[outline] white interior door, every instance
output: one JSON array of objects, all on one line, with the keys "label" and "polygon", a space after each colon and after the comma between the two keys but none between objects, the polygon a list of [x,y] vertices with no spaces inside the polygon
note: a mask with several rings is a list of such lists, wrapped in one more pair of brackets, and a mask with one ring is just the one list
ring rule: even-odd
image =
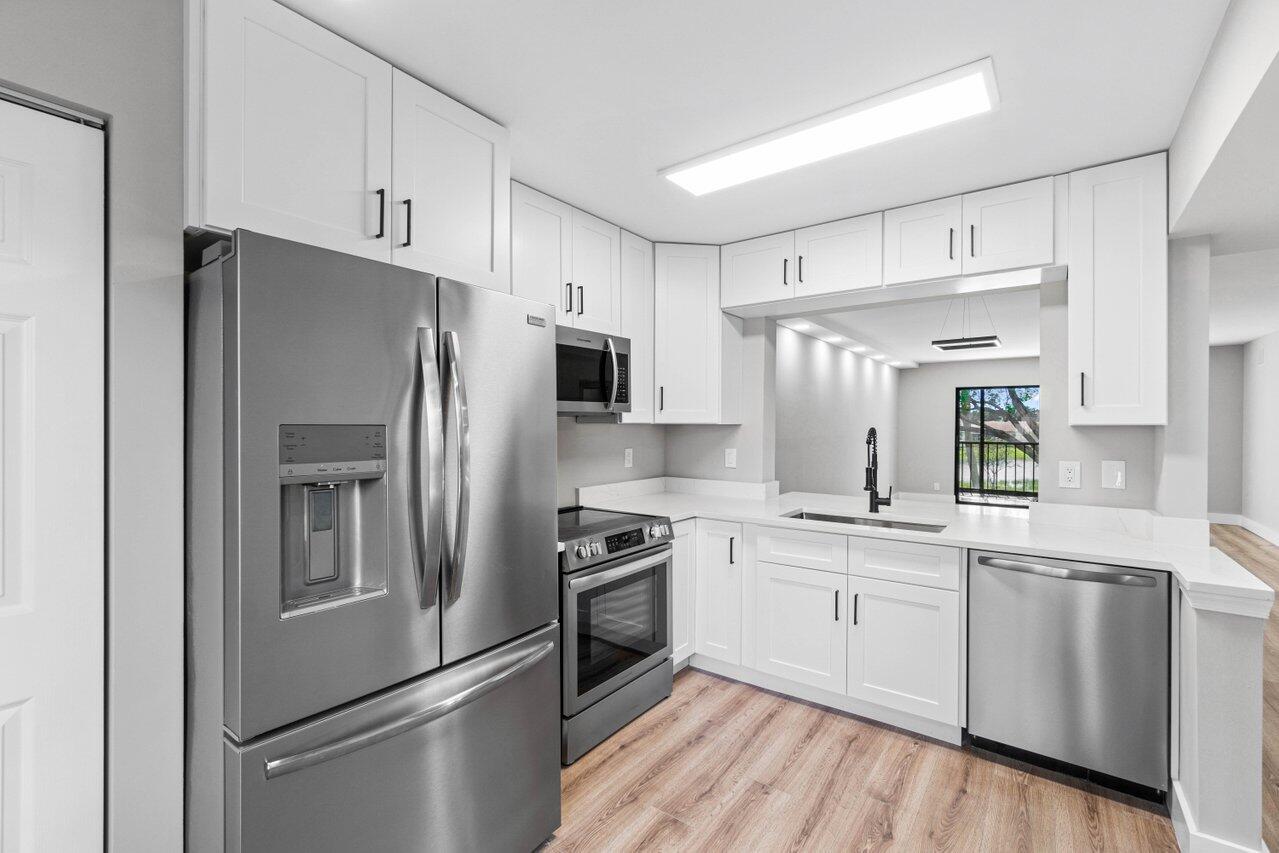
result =
[{"label": "white interior door", "polygon": [[104,655],[104,140],[100,131],[0,100],[0,849],[11,851],[100,849],[103,843]]},{"label": "white interior door", "polygon": [[394,128],[392,261],[397,264],[498,291],[510,292],[510,214],[509,131],[397,69],[394,73]]}]

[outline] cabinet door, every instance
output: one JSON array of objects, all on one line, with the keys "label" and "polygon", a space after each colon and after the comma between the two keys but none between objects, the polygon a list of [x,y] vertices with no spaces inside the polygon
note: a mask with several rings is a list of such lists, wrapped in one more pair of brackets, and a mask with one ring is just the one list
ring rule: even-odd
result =
[{"label": "cabinet door", "polygon": [[1054,251],[1053,177],[1039,179],[969,194],[963,196],[962,268],[964,275],[1052,264]]},{"label": "cabinet door", "polygon": [[692,519],[673,524],[672,560],[673,580],[672,602],[673,618],[673,660],[679,664],[694,652],[694,623],[696,608],[695,592],[696,588],[696,522]]},{"label": "cabinet door", "polygon": [[883,278],[885,285],[961,275],[962,270],[960,235],[962,212],[962,199],[958,196],[884,212]]},{"label": "cabinet door", "polygon": [[222,0],[205,5],[204,106],[204,226],[230,230],[238,227],[384,261],[391,258],[389,223],[392,131],[392,66],[271,0]]},{"label": "cabinet door", "polygon": [[958,592],[857,577],[849,577],[853,619],[849,624],[848,694],[859,699],[948,724],[958,725],[959,677],[959,605]]},{"label": "cabinet door", "polygon": [[725,522],[698,520],[697,524],[695,649],[696,653],[734,664],[741,664],[742,568],[741,554],[742,534],[741,525]]},{"label": "cabinet door", "polygon": [[575,303],[573,318],[573,327],[605,334],[621,334],[620,246],[621,233],[619,228],[575,208],[572,212],[572,280]]},{"label": "cabinet door", "polygon": [[839,574],[758,561],[756,568],[755,668],[784,678],[841,693],[845,691],[847,664],[847,577]]},{"label": "cabinet door", "polygon": [[796,296],[825,294],[878,287],[883,284],[883,213],[876,213],[802,229],[795,233],[796,271]]},{"label": "cabinet door", "polygon": [[517,182],[511,182],[511,229],[512,291],[514,295],[557,306],[557,324],[572,326],[571,280],[572,276],[571,227],[572,208],[564,203]]},{"label": "cabinet door", "polygon": [[630,364],[629,368],[631,411],[621,415],[624,423],[652,423],[654,416],[654,299],[653,244],[623,230],[621,237],[620,291],[621,295],[621,334],[630,340]]},{"label": "cabinet door", "polygon": [[1167,319],[1168,307],[1166,155],[1161,153],[1137,159],[1110,164],[1070,174],[1070,196],[1068,304],[1068,380],[1069,422],[1073,425],[1165,424],[1167,420]]},{"label": "cabinet door", "polygon": [[393,263],[475,285],[510,293],[510,212],[509,135],[506,129],[398,70],[394,71],[394,130],[391,234]]},{"label": "cabinet door", "polygon": [[795,295],[795,233],[786,232],[723,246],[721,257],[723,278],[720,307],[730,307],[789,299]]},{"label": "cabinet door", "polygon": [[702,245],[658,244],[655,248],[655,383],[657,387],[656,423],[716,423],[720,415],[722,318],[719,303],[719,247]]}]

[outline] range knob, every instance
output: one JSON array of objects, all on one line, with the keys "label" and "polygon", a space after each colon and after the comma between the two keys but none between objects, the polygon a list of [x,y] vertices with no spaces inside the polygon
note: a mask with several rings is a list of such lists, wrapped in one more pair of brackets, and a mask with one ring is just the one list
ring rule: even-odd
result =
[{"label": "range knob", "polygon": [[602,545],[598,542],[590,542],[590,553],[594,556],[599,556],[602,552]]},{"label": "range knob", "polygon": [[649,526],[648,531],[648,535],[650,539],[655,538],[661,535],[660,525],[654,523]]},{"label": "range knob", "polygon": [[575,554],[580,559],[584,559],[590,555],[590,551],[586,544],[580,544],[576,547]]}]

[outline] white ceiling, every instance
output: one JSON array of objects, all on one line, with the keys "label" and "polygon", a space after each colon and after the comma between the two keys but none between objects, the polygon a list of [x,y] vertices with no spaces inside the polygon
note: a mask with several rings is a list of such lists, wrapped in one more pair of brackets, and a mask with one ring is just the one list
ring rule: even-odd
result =
[{"label": "white ceiling", "polygon": [[1279,329],[1279,248],[1264,251],[1212,256],[1210,264],[1210,289],[1209,336],[1211,345],[1235,344],[1250,341]]},{"label": "white ceiling", "polygon": [[[895,358],[919,363],[962,361],[1039,356],[1039,291],[1035,289],[987,295],[983,298],[918,301],[813,316],[809,318],[820,326],[855,339]],[[989,334],[994,330],[1002,342],[1000,348],[966,351],[939,352],[930,346],[934,338]],[[966,333],[964,315],[965,303],[968,311]]]},{"label": "white ceiling", "polygon": [[[933,0],[700,0],[514,2],[499,0],[285,0],[289,5],[511,128],[513,177],[655,240],[724,242],[1163,149],[1169,144],[1228,0],[1169,3],[1165,0],[986,0],[972,4]],[[656,176],[659,169],[986,56],[993,58],[1002,104],[998,112],[698,198]]]}]

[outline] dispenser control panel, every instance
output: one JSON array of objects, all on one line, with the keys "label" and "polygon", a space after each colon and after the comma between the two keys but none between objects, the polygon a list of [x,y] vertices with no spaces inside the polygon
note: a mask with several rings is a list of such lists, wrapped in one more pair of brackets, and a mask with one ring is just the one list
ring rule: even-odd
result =
[{"label": "dispenser control panel", "polygon": [[283,483],[329,482],[383,477],[386,472],[386,427],[380,424],[284,424],[279,427],[279,477]]}]

